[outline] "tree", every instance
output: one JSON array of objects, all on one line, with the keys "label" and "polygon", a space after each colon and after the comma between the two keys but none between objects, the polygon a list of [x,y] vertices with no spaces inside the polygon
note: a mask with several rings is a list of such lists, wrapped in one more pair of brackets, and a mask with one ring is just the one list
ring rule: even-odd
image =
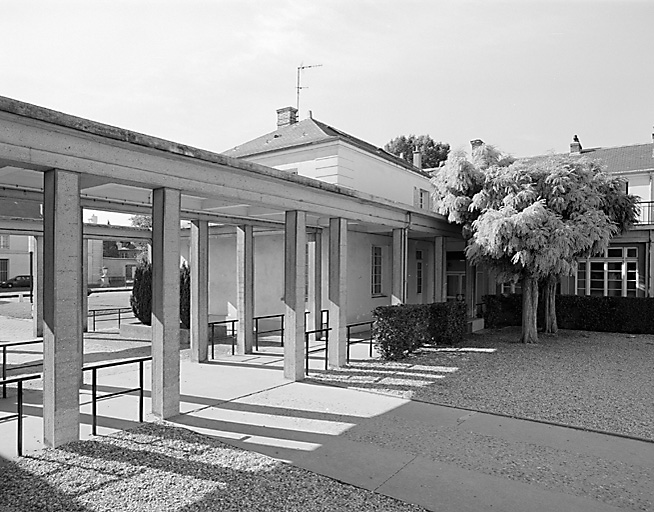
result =
[{"label": "tree", "polygon": [[[131,225],[138,228],[147,229],[152,229],[152,217],[149,215],[132,215],[130,219]],[[140,253],[138,259],[141,260],[147,259],[148,255],[148,244],[143,241],[139,241],[134,243],[135,248],[140,249]]]},{"label": "tree", "polygon": [[152,229],[152,219],[150,215],[144,215],[138,214],[140,215],[134,215],[130,216],[130,220],[131,224],[135,227],[148,229]]},{"label": "tree", "polygon": [[[141,260],[138,264],[135,270],[133,289],[130,298],[130,303],[135,317],[145,325],[151,325],[152,303],[152,266],[150,262]],[[190,268],[185,261],[181,266],[179,275],[180,283],[180,300],[179,304],[180,312],[180,326],[186,329],[190,329]]]},{"label": "tree", "polygon": [[111,241],[105,240],[103,243],[103,257],[110,257],[115,258],[119,257],[118,245],[115,241]]},{"label": "tree", "polygon": [[449,220],[463,225],[463,235],[467,240],[466,255],[471,263],[482,265],[493,271],[499,282],[522,280],[523,298],[522,341],[529,344],[537,341],[536,313],[538,304],[538,281],[545,282],[546,332],[556,332],[554,289],[559,278],[575,272],[577,258],[604,253],[612,236],[625,230],[635,222],[637,211],[636,198],[624,192],[623,180],[606,174],[593,160],[558,156],[514,162],[491,146],[482,145],[474,150],[470,162],[462,152],[451,155],[445,165],[432,180],[440,213],[447,215]]},{"label": "tree", "polygon": [[422,154],[422,169],[439,167],[447,158],[451,147],[446,143],[436,142],[428,135],[422,135],[418,136],[410,135],[408,137],[404,136],[397,137],[388,142],[384,147],[386,151],[402,158],[408,162],[413,164],[413,152],[415,148]]}]

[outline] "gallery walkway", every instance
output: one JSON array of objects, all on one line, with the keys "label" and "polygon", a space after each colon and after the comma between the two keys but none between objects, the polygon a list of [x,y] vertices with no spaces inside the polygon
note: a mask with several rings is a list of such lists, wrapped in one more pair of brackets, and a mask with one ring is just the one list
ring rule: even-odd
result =
[{"label": "gallery walkway", "polygon": [[[569,511],[653,510],[654,494],[650,485],[654,478],[654,444],[428,404],[356,390],[328,386],[310,381],[292,382],[283,378],[283,360],[279,355],[226,356],[201,366],[188,361],[188,350],[182,352],[181,413],[171,423],[217,438],[228,444],[256,451],[344,482],[436,510]],[[98,435],[136,426],[138,397],[130,394],[98,403]],[[40,449],[42,433],[38,389],[27,392],[25,451]],[[100,392],[109,393],[132,386],[137,374],[132,368],[122,366],[98,377]],[[15,457],[15,421],[0,425],[0,456]],[[82,438],[90,438],[89,386],[82,390]],[[364,359],[368,353],[366,345],[355,345],[352,357]],[[317,353],[311,365],[317,373],[323,364]],[[149,364],[144,382],[149,383]],[[149,397],[144,410],[150,411]]]}]

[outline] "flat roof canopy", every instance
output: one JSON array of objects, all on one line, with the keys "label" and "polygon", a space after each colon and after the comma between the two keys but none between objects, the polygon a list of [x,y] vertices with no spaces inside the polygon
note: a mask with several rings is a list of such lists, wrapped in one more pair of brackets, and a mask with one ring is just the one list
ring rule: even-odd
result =
[{"label": "flat roof canopy", "polygon": [[306,211],[308,226],[325,227],[331,217],[346,218],[353,229],[370,232],[381,232],[396,228],[408,228],[412,236],[420,238],[440,235],[460,237],[460,228],[449,224],[443,216],[335,185],[256,164],[68,115],[0,96],[0,197],[31,201],[42,201],[44,171],[55,168],[76,172],[81,175],[81,201],[84,208],[136,214],[150,214],[153,189],[165,187],[181,191],[181,218],[207,220],[213,223],[234,225],[251,224],[273,228],[283,225],[285,212],[292,210]]}]

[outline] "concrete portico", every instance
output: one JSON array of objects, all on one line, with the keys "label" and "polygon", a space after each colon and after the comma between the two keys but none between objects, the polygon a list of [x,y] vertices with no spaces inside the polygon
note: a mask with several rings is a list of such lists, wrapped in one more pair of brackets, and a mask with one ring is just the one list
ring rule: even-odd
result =
[{"label": "concrete portico", "polygon": [[[97,237],[113,228],[83,226],[81,208],[152,215],[153,310],[152,319],[152,367],[153,413],[165,419],[179,412],[179,295],[180,219],[191,220],[191,334],[193,361],[205,361],[207,356],[207,308],[208,231],[236,227],[237,247],[239,353],[252,351],[254,230],[284,231],[285,249],[284,303],[285,307],[285,376],[292,380],[304,379],[304,332],[320,324],[320,311],[328,297],[332,331],[330,335],[330,365],[339,366],[345,363],[345,307],[347,299],[347,231],[393,236],[393,256],[403,262],[393,279],[393,301],[402,302],[406,296],[407,239],[424,240],[437,247],[433,237],[458,235],[443,217],[346,188],[75,117],[0,97],[0,197],[43,203],[43,226],[17,219],[0,219],[0,231],[37,236],[35,253],[39,267],[43,261],[43,312],[45,345],[44,434],[47,445],[56,446],[77,439],[79,419],[78,390],[81,365],[83,240],[92,229]],[[309,276],[313,326],[305,326],[306,264],[315,272]],[[311,238],[308,263],[307,242]],[[324,278],[328,268],[328,288]]]}]

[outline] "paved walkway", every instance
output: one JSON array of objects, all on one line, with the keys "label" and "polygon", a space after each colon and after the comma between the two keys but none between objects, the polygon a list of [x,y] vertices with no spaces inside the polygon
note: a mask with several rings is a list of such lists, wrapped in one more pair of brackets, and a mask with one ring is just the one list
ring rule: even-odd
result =
[{"label": "paved walkway", "polygon": [[[293,384],[283,378],[282,359],[271,347],[268,354],[248,356],[222,356],[219,360],[198,366],[188,361],[188,351],[182,351],[181,413],[172,423],[219,439],[231,445],[263,453],[350,484],[375,491],[436,511],[575,511],[654,510],[654,444],[428,404],[306,381]],[[137,396],[124,396],[99,403],[99,435],[137,425]],[[41,449],[40,389],[27,391],[25,450]],[[135,386],[135,369],[124,367],[100,376],[99,385],[103,393]],[[15,457],[15,422],[0,423],[0,456]],[[90,437],[89,387],[81,390],[82,438]],[[353,359],[366,358],[367,346],[354,346]],[[318,352],[310,362],[316,371],[323,366]],[[146,365],[146,384],[149,380],[149,369]],[[2,409],[10,410],[8,399]],[[146,412],[151,405],[146,398]]]}]

